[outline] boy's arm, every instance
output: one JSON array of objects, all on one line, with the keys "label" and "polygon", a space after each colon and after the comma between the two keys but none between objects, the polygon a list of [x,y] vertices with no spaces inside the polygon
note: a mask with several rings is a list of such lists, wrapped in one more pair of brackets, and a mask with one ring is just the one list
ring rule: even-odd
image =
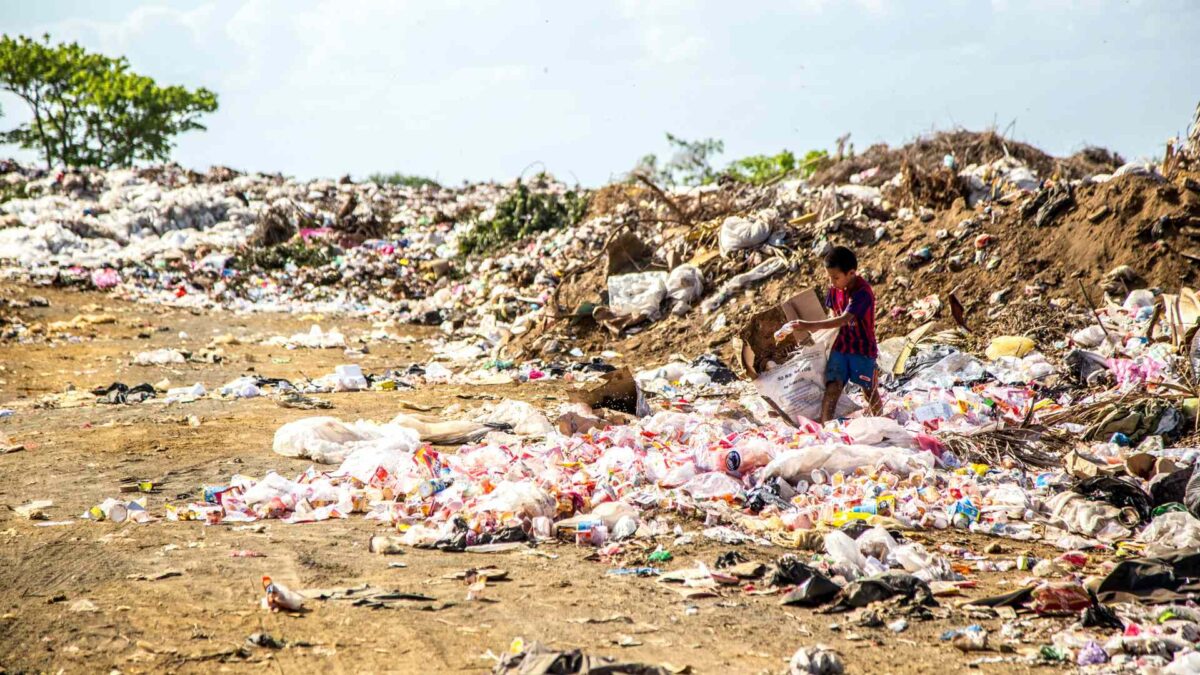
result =
[{"label": "boy's arm", "polygon": [[783,325],[780,330],[775,333],[775,337],[777,341],[784,339],[794,332],[799,330],[812,331],[830,328],[836,328],[849,323],[855,320],[854,316],[847,311],[837,316],[822,320],[814,321],[794,320]]}]

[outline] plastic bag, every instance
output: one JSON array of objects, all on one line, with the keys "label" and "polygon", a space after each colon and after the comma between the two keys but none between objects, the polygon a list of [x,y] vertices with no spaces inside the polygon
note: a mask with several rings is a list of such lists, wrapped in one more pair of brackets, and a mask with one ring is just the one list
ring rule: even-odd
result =
[{"label": "plastic bag", "polygon": [[682,486],[681,490],[690,494],[697,499],[721,499],[737,497],[743,493],[743,486],[740,481],[722,472],[714,471],[695,476]]},{"label": "plastic bag", "polygon": [[915,444],[915,434],[905,428],[893,419],[886,417],[858,417],[850,420],[843,426],[843,430],[858,444],[867,445],[885,445],[907,447],[912,448]]},{"label": "plastic bag", "polygon": [[1122,510],[1103,502],[1091,501],[1076,492],[1064,491],[1047,500],[1045,508],[1071,532],[1109,542],[1131,537],[1131,530],[1120,523],[1122,518],[1136,522],[1137,513],[1129,508],[1130,515],[1123,514]]},{"label": "plastic bag", "polygon": [[722,256],[726,258],[730,252],[737,250],[755,248],[762,244],[769,237],[771,230],[770,225],[757,219],[753,220],[735,216],[730,216],[722,224],[719,236],[719,249]]},{"label": "plastic bag", "polygon": [[287,457],[308,458],[314,451],[320,452],[331,446],[340,446],[350,442],[366,440],[368,436],[352,428],[335,418],[326,416],[300,419],[283,425],[276,431],[273,442],[273,452]]},{"label": "plastic bag", "polygon": [[609,307],[615,315],[635,317],[644,316],[653,322],[662,317],[659,308],[667,292],[668,275],[664,272],[642,272],[608,277]]},{"label": "plastic bag", "polygon": [[905,477],[914,471],[930,471],[934,466],[935,459],[932,453],[922,451],[916,452],[901,448],[858,445],[830,444],[784,451],[768,464],[764,470],[762,480],[777,476],[794,485],[800,480],[807,480],[815,469],[831,474],[839,471],[848,474],[861,467],[873,467],[882,466]]},{"label": "plastic bag", "polygon": [[771,257],[751,270],[733,277],[720,287],[718,291],[702,303],[701,308],[704,313],[708,314],[714,311],[736,292],[751,284],[783,271],[787,268],[787,264],[783,259],[776,257]]},{"label": "plastic bag", "polygon": [[511,481],[503,481],[497,485],[493,491],[482,498],[475,507],[477,511],[501,514],[511,514],[520,518],[553,517],[556,511],[557,503],[554,496],[530,481],[515,482]]},{"label": "plastic bag", "polygon": [[[332,417],[315,417],[298,420],[287,424],[276,431],[272,449],[278,454],[289,457],[308,458],[317,463],[347,463],[351,454],[361,449],[373,449],[392,454],[404,453],[411,454],[420,445],[420,436],[415,430],[391,424],[379,425],[369,422],[360,421],[350,425]],[[365,461],[360,457],[357,462]]]},{"label": "plastic bag", "polygon": [[836,567],[849,578],[854,578],[862,574],[867,564],[866,560],[859,550],[857,543],[846,534],[838,529],[828,533],[824,539],[824,546],[827,553],[834,562]]},{"label": "plastic bag", "polygon": [[181,364],[186,362],[186,359],[182,353],[177,350],[171,349],[161,349],[157,350],[141,352],[135,355],[133,363],[141,366],[156,365]]},{"label": "plastic bag", "polygon": [[[753,382],[759,393],[773,402],[797,424],[802,418],[812,420],[819,419],[825,390],[825,373],[828,356],[837,332],[836,328],[812,332],[813,343],[797,349],[787,362],[762,373]],[[835,417],[844,417],[857,410],[858,406],[843,393],[834,410]]]},{"label": "plastic bag", "polygon": [[667,294],[675,303],[671,313],[681,315],[690,310],[693,304],[703,294],[703,276],[698,268],[688,263],[677,267],[670,272],[666,284]]},{"label": "plastic bag", "polygon": [[1003,356],[1020,358],[1031,352],[1036,346],[1030,338],[1019,336],[999,336],[991,340],[985,352],[986,357],[993,361]]},{"label": "plastic bag", "polygon": [[864,555],[883,561],[889,554],[899,546],[897,542],[884,527],[878,525],[869,529],[856,539],[856,543],[860,552]]},{"label": "plastic bag", "polygon": [[1143,555],[1151,557],[1167,555],[1184,550],[1200,550],[1200,521],[1189,512],[1170,512],[1159,515],[1138,535],[1137,540],[1147,545]]},{"label": "plastic bag", "polygon": [[523,401],[506,399],[501,402],[490,412],[480,416],[479,421],[497,424],[506,424],[511,426],[511,433],[524,436],[543,436],[552,432],[555,428],[546,416],[531,405]]}]

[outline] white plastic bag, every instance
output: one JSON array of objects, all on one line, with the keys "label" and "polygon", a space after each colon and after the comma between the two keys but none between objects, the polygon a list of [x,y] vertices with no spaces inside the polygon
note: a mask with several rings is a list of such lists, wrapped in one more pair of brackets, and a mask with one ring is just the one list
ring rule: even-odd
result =
[{"label": "white plastic bag", "polygon": [[703,302],[700,309],[706,314],[712,313],[718,308],[736,292],[751,284],[783,271],[787,268],[787,264],[783,259],[776,257],[771,257],[751,270],[735,276],[726,281],[717,292]]},{"label": "white plastic bag", "polygon": [[1147,545],[1144,555],[1152,557],[1172,554],[1184,550],[1200,550],[1200,520],[1186,512],[1169,512],[1158,516],[1138,535],[1137,540]]},{"label": "white plastic bag", "polygon": [[865,556],[873,557],[878,560],[883,560],[899,546],[897,542],[884,527],[878,525],[862,533],[855,541],[860,552]]},{"label": "white plastic bag", "polygon": [[415,430],[392,424],[380,425],[363,421],[347,424],[333,417],[311,417],[287,423],[276,432],[273,443],[273,450],[278,454],[289,457],[308,458],[315,462],[328,464],[345,462],[352,453],[363,448],[374,448],[386,453],[402,454],[414,452],[420,443],[420,436]]},{"label": "white plastic bag", "polygon": [[722,256],[727,257],[730,252],[737,250],[755,248],[762,244],[769,237],[771,230],[770,225],[757,219],[753,220],[735,216],[730,216],[722,224],[719,236],[719,249]]},{"label": "white plastic bag", "polygon": [[742,482],[723,472],[709,472],[695,476],[679,488],[697,499],[719,499],[736,496],[743,492]]},{"label": "white plastic bag", "polygon": [[181,364],[186,362],[186,359],[180,351],[172,349],[160,349],[157,350],[141,352],[135,355],[134,364],[143,366],[156,365]]},{"label": "white plastic bag", "polygon": [[772,460],[764,469],[763,481],[777,476],[794,485],[801,479],[808,480],[814,470],[820,469],[830,474],[840,471],[848,474],[861,467],[875,467],[882,466],[902,475],[907,475],[914,471],[928,471],[934,468],[935,459],[932,453],[921,451],[916,452],[903,448],[860,445],[829,444],[813,446],[785,451]]},{"label": "white plastic bag", "polygon": [[860,552],[856,542],[845,533],[839,530],[833,530],[824,537],[824,545],[827,553],[834,562],[836,568],[849,578],[854,578],[862,574],[866,565],[866,559]]},{"label": "white plastic bag", "polygon": [[480,416],[477,421],[512,425],[511,433],[523,436],[543,436],[551,433],[555,428],[546,416],[531,405],[523,401],[504,399],[493,410]]},{"label": "white plastic bag", "polygon": [[546,517],[551,518],[556,514],[557,502],[552,495],[530,481],[517,482],[503,481],[497,485],[493,491],[482,498],[476,506],[477,512],[490,512],[498,514],[510,514],[522,518]]},{"label": "white plastic bag", "polygon": [[324,416],[301,419],[285,424],[276,431],[273,442],[273,452],[287,457],[306,458],[310,457],[312,452],[322,450],[331,445],[339,446],[349,442],[365,440],[366,436],[333,417]]},{"label": "white plastic bag", "polygon": [[666,285],[668,296],[673,300],[675,304],[672,310],[673,314],[681,315],[689,311],[693,304],[703,294],[703,276],[698,268],[688,263],[677,267],[669,273]]},{"label": "white plastic bag", "polygon": [[668,275],[664,272],[643,272],[630,274],[612,276],[608,278],[609,306],[613,313],[620,316],[644,316],[654,322],[662,317],[659,308],[667,292]]},{"label": "white plastic bag", "polygon": [[[825,370],[829,353],[838,329],[827,329],[812,333],[813,343],[799,348],[787,362],[760,374],[753,382],[759,394],[773,402],[794,421],[801,419],[819,420],[825,388]],[[834,409],[835,416],[844,417],[857,410],[858,406],[843,393]]]}]

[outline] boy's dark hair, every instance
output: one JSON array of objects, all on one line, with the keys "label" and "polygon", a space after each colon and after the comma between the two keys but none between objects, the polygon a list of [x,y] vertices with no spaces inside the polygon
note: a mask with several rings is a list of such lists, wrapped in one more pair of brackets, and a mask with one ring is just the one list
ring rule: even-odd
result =
[{"label": "boy's dark hair", "polygon": [[824,264],[827,269],[836,269],[844,273],[857,269],[857,260],[856,256],[849,248],[842,246],[836,246],[825,255],[824,260]]}]

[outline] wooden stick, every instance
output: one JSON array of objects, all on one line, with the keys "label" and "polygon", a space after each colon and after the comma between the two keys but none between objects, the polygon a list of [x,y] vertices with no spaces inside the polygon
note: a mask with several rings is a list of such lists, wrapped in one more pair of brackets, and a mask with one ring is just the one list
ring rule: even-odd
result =
[{"label": "wooden stick", "polygon": [[691,221],[675,202],[668,197],[658,186],[645,175],[638,172],[635,176],[637,180],[647,186],[657,197],[663,201],[679,220],[685,223],[690,223]]},{"label": "wooden stick", "polygon": [[1081,292],[1094,317],[1104,333],[1105,337],[1111,344],[1112,338],[1107,329],[1104,325],[1099,315],[1096,307],[1086,289],[1081,279],[1077,280],[1078,281]]}]

